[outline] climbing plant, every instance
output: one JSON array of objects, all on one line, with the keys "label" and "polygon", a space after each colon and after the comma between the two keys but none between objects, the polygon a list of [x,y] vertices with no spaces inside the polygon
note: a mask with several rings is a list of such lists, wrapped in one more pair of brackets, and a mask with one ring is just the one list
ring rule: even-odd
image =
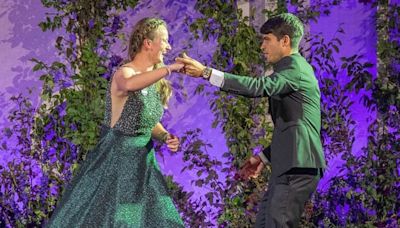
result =
[{"label": "climbing plant", "polygon": [[107,81],[114,66],[118,65],[122,58],[111,54],[110,47],[116,42],[117,32],[124,26],[125,18],[121,16],[120,11],[135,7],[137,1],[133,0],[107,1],[91,1],[41,0],[43,6],[52,10],[39,25],[43,31],[51,31],[60,30],[63,35],[57,36],[55,46],[58,51],[59,60],[50,63],[43,59],[32,59],[36,64],[32,70],[43,72],[39,79],[43,82],[41,96],[41,106],[35,110],[28,99],[18,96],[12,99],[18,104],[9,118],[14,126],[5,130],[7,138],[17,138],[17,145],[13,148],[7,148],[7,142],[3,143],[2,150],[11,151],[16,158],[8,162],[7,167],[0,167],[1,190],[0,225],[18,227],[39,226],[51,213],[62,190],[62,186],[70,179],[78,163],[95,144],[98,137],[100,123],[103,117],[104,107],[103,99],[105,92]]}]

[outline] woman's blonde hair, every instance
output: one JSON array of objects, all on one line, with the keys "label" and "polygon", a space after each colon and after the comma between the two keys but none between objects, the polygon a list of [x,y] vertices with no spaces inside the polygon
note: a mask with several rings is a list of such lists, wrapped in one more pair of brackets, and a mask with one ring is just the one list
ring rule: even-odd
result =
[{"label": "woman's blonde hair", "polygon": [[[130,61],[134,59],[137,53],[141,51],[141,48],[144,40],[147,39],[154,40],[156,33],[159,28],[163,26],[167,29],[167,25],[164,20],[157,18],[144,18],[137,22],[130,36],[129,42],[128,53],[128,58]],[[164,107],[167,107],[167,104],[172,94],[172,88],[170,82],[164,78],[160,80],[155,84],[160,95],[161,101]],[[154,68],[156,69],[164,66],[164,62],[159,64],[156,64]]]}]

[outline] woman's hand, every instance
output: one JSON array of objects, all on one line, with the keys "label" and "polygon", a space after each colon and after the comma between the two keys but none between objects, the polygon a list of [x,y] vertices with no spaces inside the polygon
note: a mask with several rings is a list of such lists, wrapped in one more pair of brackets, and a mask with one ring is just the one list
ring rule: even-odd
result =
[{"label": "woman's hand", "polygon": [[184,67],[184,64],[180,62],[176,62],[167,66],[166,67],[168,68],[172,71],[178,72],[179,71]]},{"label": "woman's hand", "polygon": [[171,152],[176,152],[178,149],[180,144],[179,139],[177,136],[170,134],[169,133],[165,141],[165,142],[167,145],[167,146]]}]

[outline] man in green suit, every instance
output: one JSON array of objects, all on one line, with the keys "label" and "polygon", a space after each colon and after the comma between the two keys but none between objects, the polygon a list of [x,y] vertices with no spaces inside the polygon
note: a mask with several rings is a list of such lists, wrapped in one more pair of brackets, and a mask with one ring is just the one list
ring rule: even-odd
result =
[{"label": "man in green suit", "polygon": [[185,64],[185,73],[194,77],[201,77],[225,91],[249,97],[269,97],[270,112],[274,125],[274,130],[271,145],[261,153],[248,159],[241,170],[242,177],[257,177],[266,163],[271,163],[272,171],[267,191],[260,204],[255,227],[298,227],[305,202],[310,199],[311,195],[315,190],[325,167],[325,161],[320,138],[321,119],[320,110],[320,93],[318,82],[310,65],[298,52],[299,43],[303,35],[303,24],[297,17],[289,13],[285,13],[271,18],[260,28],[263,38],[261,49],[268,63],[273,65],[274,72],[271,76],[255,78],[230,74],[206,67],[202,64],[186,55],[177,59]]}]

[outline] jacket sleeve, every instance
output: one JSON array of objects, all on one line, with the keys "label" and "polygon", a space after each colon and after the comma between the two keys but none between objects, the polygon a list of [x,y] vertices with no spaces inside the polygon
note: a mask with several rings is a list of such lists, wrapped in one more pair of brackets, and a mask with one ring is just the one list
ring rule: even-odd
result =
[{"label": "jacket sleeve", "polygon": [[242,76],[226,73],[224,73],[224,82],[222,90],[238,94],[249,97],[258,97],[271,96],[290,93],[298,90],[300,81],[300,72],[290,65],[279,71],[275,72],[271,75],[257,78]]}]

